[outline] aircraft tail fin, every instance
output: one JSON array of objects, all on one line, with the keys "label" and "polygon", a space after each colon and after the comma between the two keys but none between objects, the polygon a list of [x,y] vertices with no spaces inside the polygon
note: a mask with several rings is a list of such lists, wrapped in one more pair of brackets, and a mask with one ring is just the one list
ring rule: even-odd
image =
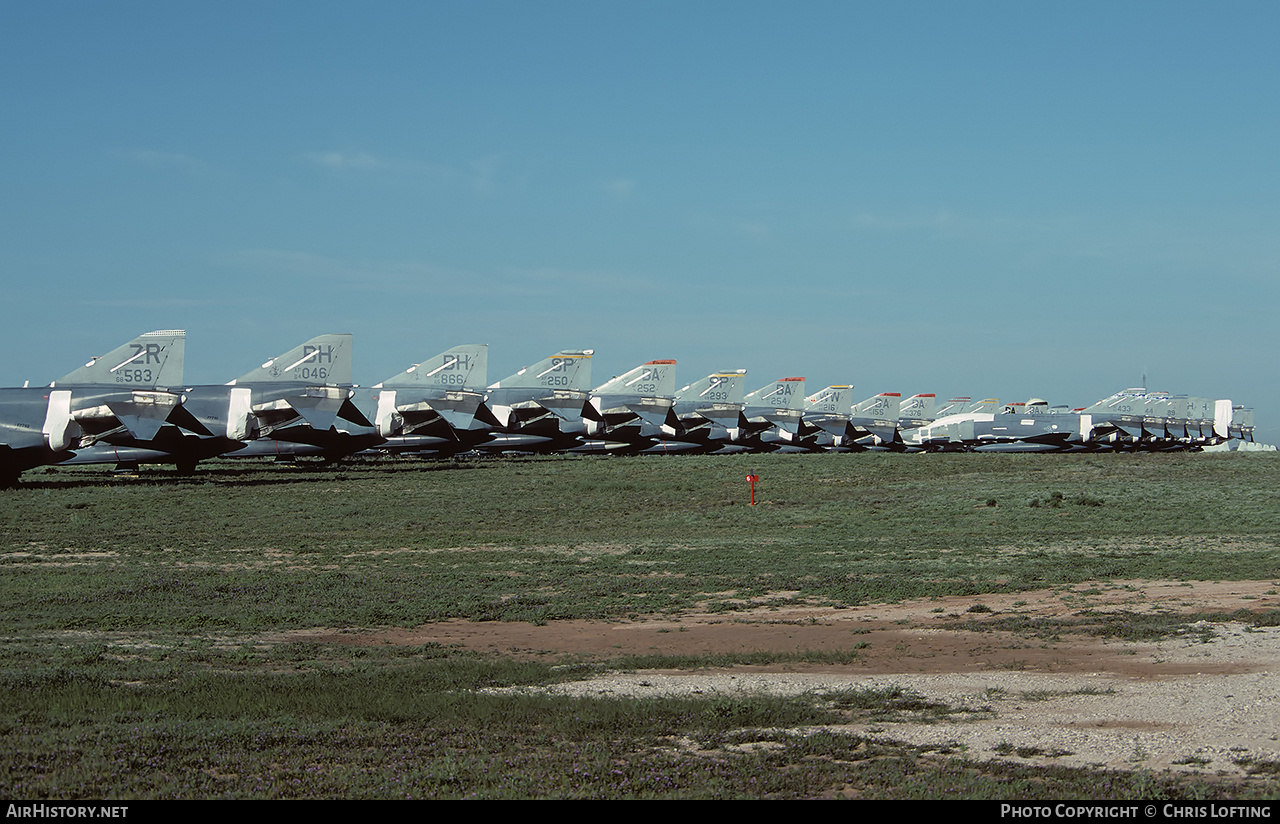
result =
[{"label": "aircraft tail fin", "polygon": [[353,336],[347,333],[318,336],[264,363],[259,367],[232,381],[231,385],[279,382],[334,386],[351,385],[353,372]]},{"label": "aircraft tail fin", "polygon": [[182,386],[185,348],[185,330],[159,330],[144,334],[102,356],[96,357],[52,384],[61,387],[83,385],[109,385],[124,388],[150,389]]},{"label": "aircraft tail fin", "polygon": [[744,401],[748,406],[764,406],[782,409],[803,410],[805,377],[789,377],[780,379],[746,395]]},{"label": "aircraft tail fin", "polygon": [[1147,390],[1143,388],[1130,388],[1115,393],[1109,397],[1101,399],[1082,410],[1089,413],[1107,413],[1140,414],[1141,410],[1140,400],[1145,397]]},{"label": "aircraft tail fin", "polygon": [[901,393],[884,392],[863,401],[855,405],[853,411],[855,416],[882,421],[898,421],[901,404]]},{"label": "aircraft tail fin", "polygon": [[742,404],[745,396],[745,368],[736,370],[722,370],[678,390],[676,397],[677,401],[705,404]]},{"label": "aircraft tail fin", "polygon": [[388,389],[423,388],[453,390],[484,387],[487,379],[487,344],[459,345],[413,366],[379,385]]},{"label": "aircraft tail fin", "polygon": [[1029,398],[1025,403],[1023,408],[1025,413],[1031,415],[1036,415],[1051,414],[1048,401],[1040,398]]},{"label": "aircraft tail fin", "polygon": [[935,409],[934,418],[935,420],[952,415],[962,413],[968,410],[972,403],[972,398],[967,396],[959,396],[943,402]]},{"label": "aircraft tail fin", "polygon": [[1254,409],[1250,407],[1234,406],[1232,414],[1233,419],[1232,422],[1233,426],[1238,426],[1240,431],[1239,438],[1244,441],[1253,442],[1255,429],[1254,418]]},{"label": "aircraft tail fin", "polygon": [[675,371],[676,359],[669,360],[653,360],[632,369],[620,376],[613,378],[592,392],[596,395],[633,395],[674,398],[676,389]]},{"label": "aircraft tail fin", "polygon": [[901,401],[899,411],[899,420],[920,421],[934,420],[937,406],[936,394],[931,393],[927,394],[917,394]]},{"label": "aircraft tail fin", "polygon": [[[803,419],[804,409],[804,377],[789,377],[779,379],[746,395],[744,401],[748,417],[753,423],[753,427],[761,432],[767,431],[768,427],[776,427],[779,432],[786,433],[783,437],[798,436]],[[757,423],[757,419],[767,422],[763,428]]]},{"label": "aircraft tail fin", "polygon": [[669,359],[649,361],[607,382],[593,391],[590,399],[583,409],[583,416],[602,423],[616,425],[627,422],[627,416],[633,416],[660,428],[666,421],[674,400],[676,360]]},{"label": "aircraft tail fin", "polygon": [[849,415],[852,403],[851,396],[853,385],[831,385],[804,399],[804,407],[806,412],[840,415]]},{"label": "aircraft tail fin", "polygon": [[554,390],[567,390],[585,392],[590,390],[590,375],[593,350],[563,350],[491,385],[489,389],[522,388],[542,388]]}]

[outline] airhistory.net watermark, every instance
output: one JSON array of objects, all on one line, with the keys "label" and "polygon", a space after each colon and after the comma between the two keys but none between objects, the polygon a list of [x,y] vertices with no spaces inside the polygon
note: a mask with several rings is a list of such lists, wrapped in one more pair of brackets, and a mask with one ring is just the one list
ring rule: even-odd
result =
[{"label": "airhistory.net watermark", "polygon": [[19,804],[11,803],[6,806],[5,818],[126,818],[128,813],[129,806],[78,805],[31,803]]}]

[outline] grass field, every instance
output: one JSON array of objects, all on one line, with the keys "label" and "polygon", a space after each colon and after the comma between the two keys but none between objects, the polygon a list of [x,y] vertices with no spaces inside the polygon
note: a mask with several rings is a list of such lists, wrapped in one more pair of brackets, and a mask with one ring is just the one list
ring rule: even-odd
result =
[{"label": "grass field", "polygon": [[[27,473],[19,489],[0,492],[2,735],[0,794],[11,798],[818,797],[852,785],[863,798],[1216,797],[1276,793],[1274,785],[1226,787],[1143,773],[1094,774],[1015,767],[857,741],[830,732],[801,737],[782,730],[886,712],[946,713],[909,695],[865,694],[787,699],[591,699],[482,693],[480,687],[544,684],[601,668],[638,666],[636,660],[535,662],[484,656],[455,648],[271,642],[273,631],[410,626],[451,618],[532,622],[728,610],[750,599],[850,607],[920,597],[1008,592],[1115,579],[1280,580],[1280,460],[1269,454],[904,455],[866,454],[629,459],[563,458],[442,463],[361,460],[337,466],[212,462],[188,478],[157,468],[129,478],[91,467]],[[744,730],[759,742],[762,728],[778,730],[774,749],[738,749]],[[756,507],[747,506],[747,473],[759,474]]]}]

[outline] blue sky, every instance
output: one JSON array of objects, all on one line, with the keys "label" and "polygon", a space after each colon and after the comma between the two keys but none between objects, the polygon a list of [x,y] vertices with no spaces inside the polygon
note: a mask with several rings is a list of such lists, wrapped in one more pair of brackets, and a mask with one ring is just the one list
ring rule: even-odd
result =
[{"label": "blue sky", "polygon": [[187,328],[187,381],[221,384],[317,333],[354,332],[357,382],[372,384],[457,343],[490,343],[490,381],[561,348],[595,348],[594,384],[648,359],[678,358],[681,385],[720,368],[748,368],[751,387],[802,374],[811,388],[853,382],[858,399],[889,390],[1083,405],[1146,379],[1150,388],[1233,400],[1255,407],[1260,436],[1280,441],[1276,316],[1280,293],[1280,6],[1272,2],[658,2],[279,2],[84,2],[0,4],[0,198],[5,316],[0,385],[44,384],[144,330]]}]

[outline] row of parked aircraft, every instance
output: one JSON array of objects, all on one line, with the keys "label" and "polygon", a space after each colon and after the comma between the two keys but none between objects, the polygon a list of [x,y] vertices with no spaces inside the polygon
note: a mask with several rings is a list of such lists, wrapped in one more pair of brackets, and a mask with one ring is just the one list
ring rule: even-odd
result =
[{"label": "row of parked aircraft", "polygon": [[1253,440],[1252,411],[1223,401],[1128,388],[1085,408],[1051,407],[1039,400],[1010,404],[965,398],[939,402],[933,394],[883,393],[853,404],[851,385],[835,385],[806,396],[804,377],[785,377],[746,393],[746,369],[723,370],[678,389],[674,360],[652,360],[593,389],[590,385],[592,350],[563,350],[494,383],[487,384],[487,345],[458,345],[372,387],[353,385],[352,335],[331,333],[314,338],[223,385],[186,386],[183,381],[185,331],[148,332],[44,387],[0,389],[0,484],[13,485],[23,470],[45,465],[91,463],[171,463],[187,473],[212,456],[321,456],[332,460],[367,451],[437,457],[472,452],[649,454],[766,451],[1046,451],[1194,449],[1232,439]]}]

